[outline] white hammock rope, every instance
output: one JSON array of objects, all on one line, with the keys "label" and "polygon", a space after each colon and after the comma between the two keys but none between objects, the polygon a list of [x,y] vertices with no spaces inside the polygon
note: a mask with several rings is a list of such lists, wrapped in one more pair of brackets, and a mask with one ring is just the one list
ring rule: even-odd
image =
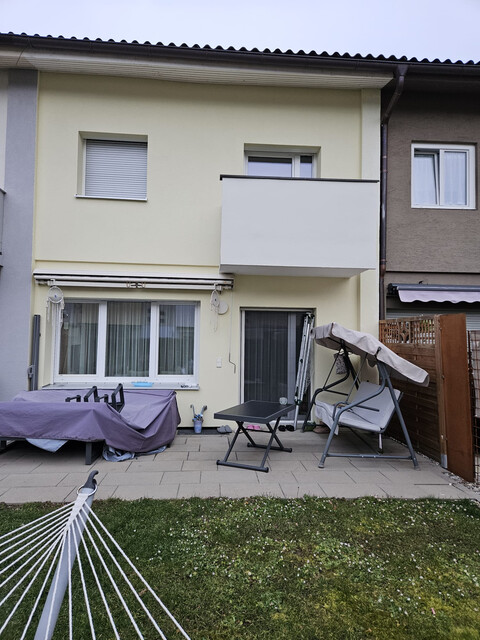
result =
[{"label": "white hammock rope", "polygon": [[[161,640],[168,640],[144,600],[147,591],[184,638],[190,640],[188,635],[149,585],[90,507],[94,491],[80,488],[77,500],[16,529],[0,537],[0,575],[4,578],[0,585],[0,637],[12,621],[28,594],[36,596],[19,640],[25,639],[35,620],[38,625],[34,640],[50,640],[53,635],[64,596],[68,595],[64,610],[68,615],[68,636],[65,628],[64,638],[85,640],[86,627],[75,633],[74,619],[78,609],[86,612],[92,640],[97,638],[95,626],[103,615],[103,626],[108,621],[113,639],[120,640],[125,626],[132,626],[139,640],[145,640],[146,626],[154,629]],[[75,583],[78,578],[83,597],[74,594]],[[119,612],[122,622],[116,620],[112,609]],[[136,587],[128,576],[127,571],[135,577]],[[99,598],[94,608],[95,592]],[[139,616],[140,609],[145,616]],[[135,609],[130,608],[135,603]]]},{"label": "white hammock rope", "polygon": [[[50,542],[52,538],[56,538],[59,543],[62,537],[62,532],[55,531],[43,539],[42,539],[35,544],[31,540],[30,543],[18,549],[13,553],[5,557],[2,561],[3,563],[13,557],[25,549],[25,551],[2,570],[0,572],[1,575],[17,564],[22,559],[27,556],[28,560],[12,574],[2,583],[0,584],[0,588],[4,586],[11,578],[30,562],[46,548],[51,548]],[[36,549],[35,553],[31,553]]]},{"label": "white hammock rope", "polygon": [[[90,525],[97,535],[99,539],[103,544],[105,549],[108,554],[135,597],[149,618],[155,628],[160,635],[162,640],[167,640],[166,637],[158,626],[150,612],[143,602],[132,584],[112,553],[103,540],[95,526],[91,521]],[[98,547],[95,544],[95,549],[101,562],[103,567],[107,573],[111,582],[128,614],[131,615],[121,595],[118,591],[115,580],[109,570],[105,563]],[[130,562],[128,558],[116,543],[112,537],[111,540],[114,544],[119,552],[124,555],[124,558],[131,567],[135,570],[135,568]],[[168,615],[169,613],[165,606],[160,601],[161,606]],[[90,512],[90,516],[96,517],[94,513]],[[91,537],[90,530],[86,533]],[[140,639],[143,637],[138,630]],[[137,575],[143,580],[143,579],[137,571]],[[132,624],[136,626],[132,618]],[[105,530],[108,535],[108,531]]]},{"label": "white hammock rope", "polygon": [[[45,566],[51,554],[52,553],[45,553],[44,560],[40,565],[37,571],[13,608],[10,614],[7,618],[4,624],[0,629],[0,635],[1,635],[17,610],[25,597],[29,592],[42,570]],[[58,547],[57,552],[54,557],[42,586],[39,594],[35,603],[28,621],[23,633],[23,637],[25,636],[34,613],[44,591],[51,573],[54,567],[54,564],[60,552],[60,547]],[[0,606],[3,606],[3,602],[10,596],[20,583],[18,583],[14,588],[0,604]]]}]

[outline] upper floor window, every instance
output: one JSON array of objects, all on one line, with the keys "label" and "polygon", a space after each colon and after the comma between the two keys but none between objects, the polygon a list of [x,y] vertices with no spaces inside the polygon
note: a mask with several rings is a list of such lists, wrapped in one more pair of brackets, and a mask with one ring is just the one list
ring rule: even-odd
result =
[{"label": "upper floor window", "polygon": [[271,152],[258,150],[260,151],[246,151],[245,157],[246,161],[246,174],[250,176],[294,178],[312,178],[316,177],[316,154],[295,152]]},{"label": "upper floor window", "polygon": [[424,208],[473,209],[475,205],[475,149],[474,145],[426,144],[413,143],[412,148],[412,207]]},{"label": "upper floor window", "polygon": [[62,325],[59,330],[56,371],[58,380],[73,381],[80,378],[97,382],[108,381],[112,379],[124,381],[148,378],[153,381],[177,384],[196,384],[196,357],[197,303],[103,301],[69,301],[65,302]]},{"label": "upper floor window", "polygon": [[83,141],[83,151],[84,165],[82,194],[87,197],[123,199],[145,200],[147,196],[147,140],[131,140],[105,139],[85,137]]}]

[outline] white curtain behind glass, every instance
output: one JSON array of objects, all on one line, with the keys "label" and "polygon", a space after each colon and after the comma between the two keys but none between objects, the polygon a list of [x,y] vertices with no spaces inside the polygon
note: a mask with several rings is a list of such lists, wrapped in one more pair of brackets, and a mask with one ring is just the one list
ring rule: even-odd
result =
[{"label": "white curtain behind glass", "polygon": [[195,305],[171,305],[159,304],[159,334],[158,357],[158,375],[194,375],[194,341]]},{"label": "white curtain behind glass", "polygon": [[438,205],[438,155],[435,153],[415,153],[414,157],[413,176],[413,203],[417,205]]},{"label": "white curtain behind glass", "polygon": [[444,205],[460,205],[465,206],[467,203],[467,153],[460,151],[445,151],[443,156],[444,168]]},{"label": "white curtain behind glass", "polygon": [[150,322],[150,303],[136,302],[109,302],[107,308],[106,376],[140,376],[145,377],[149,375]]},{"label": "white curtain behind glass", "polygon": [[61,329],[59,371],[60,375],[72,375],[76,374],[91,375],[96,373],[97,344],[98,328],[98,304],[74,303],[66,302],[63,314],[63,323]]},{"label": "white curtain behind glass", "polygon": [[245,351],[244,374],[244,401],[252,400],[277,401],[281,397],[288,397],[288,342],[289,334],[288,313],[271,311],[245,311],[245,330],[244,345]]}]

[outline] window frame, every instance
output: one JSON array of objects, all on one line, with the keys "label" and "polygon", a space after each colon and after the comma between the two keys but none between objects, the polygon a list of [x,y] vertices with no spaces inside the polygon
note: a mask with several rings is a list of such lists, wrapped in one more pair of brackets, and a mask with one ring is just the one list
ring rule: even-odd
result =
[{"label": "window frame", "polygon": [[[146,202],[148,191],[148,139],[146,135],[129,135],[107,134],[80,132],[79,149],[79,168],[77,182],[77,198],[90,199],[133,201]],[[139,194],[131,197],[123,195],[86,194],[87,160],[87,146],[90,141],[94,142],[133,143],[141,143],[145,145],[145,190],[144,195]]]},{"label": "window frame", "polygon": [[[77,298],[73,297],[65,299],[65,303],[94,304],[98,306],[98,321],[96,355],[96,374],[60,374],[61,325],[57,324],[55,328],[54,351],[54,366],[53,383],[82,386],[83,384],[103,386],[110,386],[118,382],[122,382],[127,384],[139,381],[151,382],[155,387],[180,388],[198,388],[199,360],[200,302],[195,300],[138,300]],[[109,376],[105,375],[106,361],[107,331],[107,310],[110,302],[148,302],[150,306],[150,335],[149,358],[149,375],[145,377],[141,376]],[[178,306],[194,306],[193,374],[162,375],[158,374],[159,363],[158,358],[160,307],[165,305]]]},{"label": "window frame", "polygon": [[[257,146],[253,147],[247,146],[244,151],[244,173],[248,177],[249,161],[250,157],[279,159],[284,158],[292,159],[292,176],[282,178],[285,179],[304,179],[302,180],[314,179],[318,177],[318,168],[319,164],[318,157],[318,149],[307,148],[281,149],[283,148],[273,150],[267,146],[263,147]],[[308,156],[312,158],[312,174],[309,178],[300,176],[300,168],[301,164],[300,160],[302,156]],[[261,176],[266,178],[279,179],[279,176]],[[252,177],[260,177],[258,176],[249,176]]]},{"label": "window frame", "polygon": [[[418,209],[457,210],[476,210],[476,145],[472,144],[430,143],[424,143],[412,142],[411,147],[411,208]],[[415,158],[418,154],[418,152],[426,154],[430,152],[435,158],[437,169],[437,198],[438,202],[435,204],[415,203],[415,178],[414,174]],[[447,152],[458,152],[465,153],[466,157],[466,183],[465,187],[466,199],[466,204],[449,204],[445,203],[444,189],[445,187],[445,164],[444,159]]]}]

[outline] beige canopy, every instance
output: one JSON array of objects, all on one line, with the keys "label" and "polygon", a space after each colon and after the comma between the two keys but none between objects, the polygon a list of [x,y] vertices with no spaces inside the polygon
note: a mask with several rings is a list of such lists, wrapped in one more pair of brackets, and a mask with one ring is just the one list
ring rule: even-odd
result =
[{"label": "beige canopy", "polygon": [[390,376],[400,379],[408,380],[422,386],[429,386],[429,376],[427,372],[414,364],[399,356],[370,334],[348,329],[334,322],[329,324],[317,327],[312,330],[312,336],[317,344],[336,351],[344,345],[352,353],[366,358],[370,365],[375,366],[379,361],[385,365]]}]

